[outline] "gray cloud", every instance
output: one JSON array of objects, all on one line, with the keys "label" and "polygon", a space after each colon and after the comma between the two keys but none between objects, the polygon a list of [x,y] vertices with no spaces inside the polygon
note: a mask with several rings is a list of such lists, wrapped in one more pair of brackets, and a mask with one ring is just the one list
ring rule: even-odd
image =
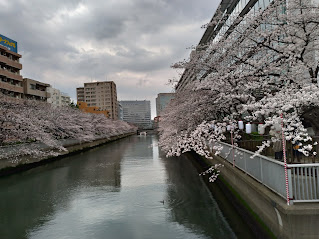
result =
[{"label": "gray cloud", "polygon": [[23,76],[32,78],[49,83],[67,93],[75,99],[75,88],[90,80],[114,80],[118,86],[119,99],[141,98],[152,100],[152,108],[157,93],[171,91],[170,87],[165,84],[169,78],[177,77],[176,72],[168,67],[174,62],[188,57],[190,51],[185,48],[199,43],[203,31],[200,26],[209,21],[220,1],[202,0],[116,0],[105,1],[101,0],[52,0],[48,1],[38,0],[1,0],[0,5],[0,33],[17,41],[20,55],[22,53]]}]

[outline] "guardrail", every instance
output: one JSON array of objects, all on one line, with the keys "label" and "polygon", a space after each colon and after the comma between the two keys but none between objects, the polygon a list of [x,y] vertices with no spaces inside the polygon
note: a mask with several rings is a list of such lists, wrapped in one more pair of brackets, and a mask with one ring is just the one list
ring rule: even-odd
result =
[{"label": "guardrail", "polygon": [[298,164],[296,165],[289,165],[289,167],[291,171],[291,181],[293,189],[294,202],[319,202],[319,164]]},{"label": "guardrail", "polygon": [[[219,155],[238,168],[286,200],[286,187],[284,163],[259,154],[253,158],[254,153],[250,151],[222,142],[216,143],[216,145],[223,146]],[[319,163],[312,164],[287,164],[288,174],[288,184],[290,201],[297,202],[319,202]]]}]

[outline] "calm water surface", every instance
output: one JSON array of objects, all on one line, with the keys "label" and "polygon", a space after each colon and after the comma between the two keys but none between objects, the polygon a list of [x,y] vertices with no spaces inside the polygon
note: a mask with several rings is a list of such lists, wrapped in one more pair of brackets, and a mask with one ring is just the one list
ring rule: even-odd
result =
[{"label": "calm water surface", "polygon": [[47,239],[56,238],[63,239],[74,238],[143,239],[156,238],[160,239],[171,238],[237,238],[196,171],[189,161],[175,158],[166,159],[159,151],[156,137],[149,136],[145,137],[134,136],[102,146],[32,170],[0,179],[0,239],[18,238]]}]

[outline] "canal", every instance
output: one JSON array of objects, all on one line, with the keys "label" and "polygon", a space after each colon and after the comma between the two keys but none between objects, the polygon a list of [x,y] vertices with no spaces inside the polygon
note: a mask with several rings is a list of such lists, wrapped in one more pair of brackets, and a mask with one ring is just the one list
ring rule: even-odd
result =
[{"label": "canal", "polygon": [[[156,136],[132,136],[55,162],[13,175],[0,178],[0,238],[8,239],[33,238],[31,239],[72,238],[79,239],[83,238],[138,239],[159,238],[157,239],[174,238],[240,238],[230,226],[235,222],[230,223],[223,214],[198,173],[190,161],[179,158],[166,158],[158,149]],[[247,234],[243,233],[242,238],[247,238]]]}]

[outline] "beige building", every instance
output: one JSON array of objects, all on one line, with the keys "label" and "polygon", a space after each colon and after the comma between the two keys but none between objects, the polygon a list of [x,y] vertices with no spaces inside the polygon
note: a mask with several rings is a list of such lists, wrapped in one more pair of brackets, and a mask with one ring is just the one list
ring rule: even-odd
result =
[{"label": "beige building", "polygon": [[104,111],[104,110],[108,111],[111,119],[118,119],[118,108],[117,95],[116,84],[112,81],[106,81],[102,82],[98,82],[84,83],[84,87],[77,88],[77,102],[86,102],[88,107],[99,107],[100,110]]},{"label": "beige building", "polygon": [[21,55],[12,51],[8,50],[8,48],[4,46],[0,45],[0,92],[6,95],[19,98],[22,98],[23,92],[23,88],[22,84],[23,80],[22,76],[20,75],[20,71],[22,68],[22,64],[19,63],[19,59],[21,58]]},{"label": "beige building", "polygon": [[80,87],[76,89],[77,93],[76,91],[77,95],[77,102],[85,102],[84,91],[84,87]]},{"label": "beige building", "polygon": [[50,84],[43,83],[38,81],[27,78],[24,78],[23,80],[24,98],[29,99],[45,101],[47,101],[48,98],[50,98],[50,93],[47,92],[47,88],[50,87]]}]

